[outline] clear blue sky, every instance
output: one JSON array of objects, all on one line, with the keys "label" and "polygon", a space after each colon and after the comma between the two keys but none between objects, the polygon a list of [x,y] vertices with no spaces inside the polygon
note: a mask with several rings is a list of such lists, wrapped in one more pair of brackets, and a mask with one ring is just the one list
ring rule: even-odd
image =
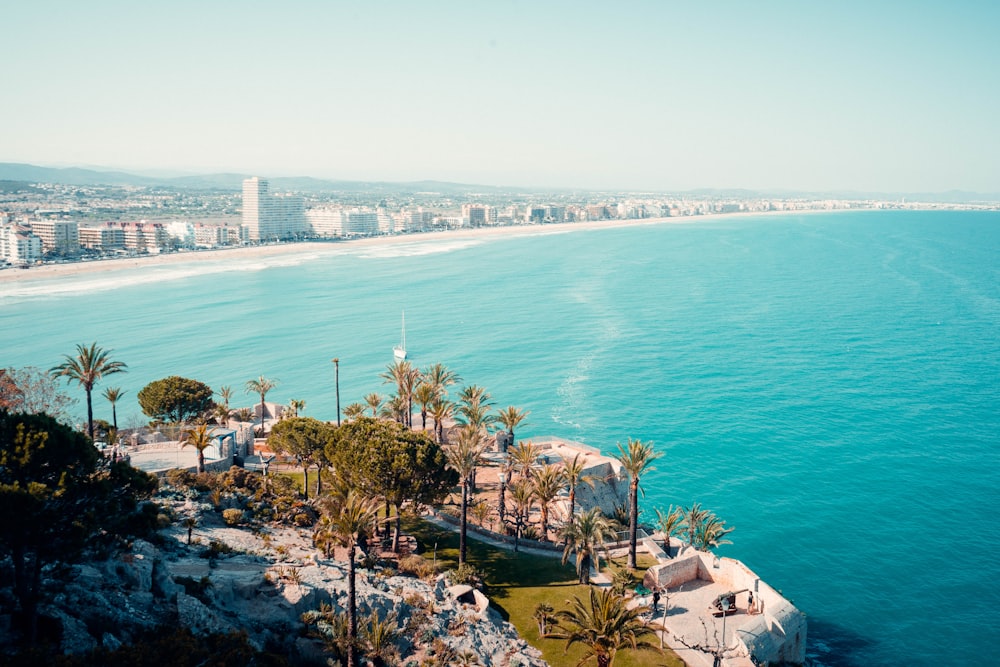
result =
[{"label": "clear blue sky", "polygon": [[659,190],[717,187],[903,191],[1000,191],[1000,2],[502,2],[293,2],[214,1],[124,2],[6,2],[0,12],[4,53],[0,76],[0,161],[184,170],[391,180],[438,179],[470,183]]}]

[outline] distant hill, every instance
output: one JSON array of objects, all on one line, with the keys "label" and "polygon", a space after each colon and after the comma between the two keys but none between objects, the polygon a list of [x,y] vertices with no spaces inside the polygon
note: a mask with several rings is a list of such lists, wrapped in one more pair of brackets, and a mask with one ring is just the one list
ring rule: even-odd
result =
[{"label": "distant hill", "polygon": [[[84,186],[89,185],[160,187],[174,189],[240,192],[244,179],[255,174],[223,173],[196,175],[156,175],[154,171],[141,174],[80,167],[57,168],[18,163],[0,163],[0,181],[12,181],[24,184],[53,183]],[[586,189],[505,187],[456,183],[430,180],[407,182],[328,180],[309,177],[270,177],[257,173],[266,178],[277,192],[397,194],[435,193],[445,196],[465,196],[473,194],[543,194],[548,193],[589,192]],[[649,195],[660,196],[668,194],[714,199],[794,198],[815,199],[848,199],[921,202],[962,203],[1000,202],[1000,193],[982,193],[963,191],[899,193],[847,191],[799,191],[777,190],[758,191],[736,188],[702,188],[685,191],[643,191]],[[623,192],[588,190],[612,197]]]},{"label": "distant hill", "polygon": [[[0,163],[0,181],[18,181],[28,183],[53,183],[84,186],[88,185],[166,187],[179,189],[241,191],[242,181],[254,174],[225,173],[198,175],[170,176],[141,175],[119,171],[108,171],[73,167],[67,168],[44,167],[20,163]],[[433,192],[445,194],[494,193],[511,190],[492,186],[452,183],[437,181],[399,182],[328,180],[309,177],[267,177],[274,191],[312,192],[375,192],[398,193]]]}]

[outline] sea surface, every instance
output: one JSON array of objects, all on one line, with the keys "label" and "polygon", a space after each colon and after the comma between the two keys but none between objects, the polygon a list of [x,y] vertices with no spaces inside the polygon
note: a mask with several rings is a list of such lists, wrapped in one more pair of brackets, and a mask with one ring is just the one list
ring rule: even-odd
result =
[{"label": "sea surface", "polygon": [[[147,382],[174,374],[234,387],[239,405],[255,402],[242,385],[261,374],[280,381],[269,400],[305,399],[307,415],[335,419],[333,356],[340,359],[341,405],[392,390],[378,378],[392,358],[405,308],[408,348],[417,366],[440,361],[491,392],[499,407],[514,405],[532,412],[518,439],[551,434],[595,445],[608,452],[630,437],[652,442],[663,456],[644,479],[643,516],[651,520],[653,507],[699,502],[737,528],[720,554],[739,558],[809,615],[809,656],[821,665],[990,665],[1000,648],[995,616],[1000,605],[1000,464],[1000,212],[866,211],[759,217],[469,240],[431,234],[376,248],[344,243],[332,254],[309,252],[249,264],[231,259],[26,283],[0,283],[0,366],[53,366],[78,343],[96,341],[129,365],[129,373],[110,377],[97,387],[120,386],[127,392],[119,407],[120,423],[141,421],[135,395]],[[96,416],[110,418],[109,404],[95,394]]]}]

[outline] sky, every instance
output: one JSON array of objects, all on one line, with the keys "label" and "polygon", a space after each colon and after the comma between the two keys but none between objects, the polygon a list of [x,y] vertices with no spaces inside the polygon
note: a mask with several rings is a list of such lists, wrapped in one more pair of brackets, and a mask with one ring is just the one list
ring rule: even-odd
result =
[{"label": "sky", "polygon": [[892,192],[1000,192],[1000,1],[736,2],[543,2],[463,2],[213,1],[128,2],[31,0],[0,7],[4,53],[0,76],[0,161],[54,165],[389,181],[436,180],[493,185],[672,191],[699,188]]}]

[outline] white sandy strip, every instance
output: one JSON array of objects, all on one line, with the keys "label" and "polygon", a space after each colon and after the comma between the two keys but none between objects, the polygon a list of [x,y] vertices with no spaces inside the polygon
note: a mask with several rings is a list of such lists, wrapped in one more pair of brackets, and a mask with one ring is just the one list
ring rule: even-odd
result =
[{"label": "white sandy strip", "polygon": [[735,213],[659,218],[613,220],[535,225],[521,225],[449,230],[370,237],[338,242],[321,242],[309,241],[272,245],[215,249],[60,264],[46,264],[24,269],[0,269],[0,283],[112,272],[117,270],[161,266],[183,263],[208,262],[231,258],[235,260],[257,259],[308,253],[342,253],[345,244],[350,244],[351,249],[433,241],[475,240],[504,236],[529,236],[641,225],[694,223],[744,217],[756,217],[776,215],[803,214],[822,211],[780,211],[761,213]]}]

